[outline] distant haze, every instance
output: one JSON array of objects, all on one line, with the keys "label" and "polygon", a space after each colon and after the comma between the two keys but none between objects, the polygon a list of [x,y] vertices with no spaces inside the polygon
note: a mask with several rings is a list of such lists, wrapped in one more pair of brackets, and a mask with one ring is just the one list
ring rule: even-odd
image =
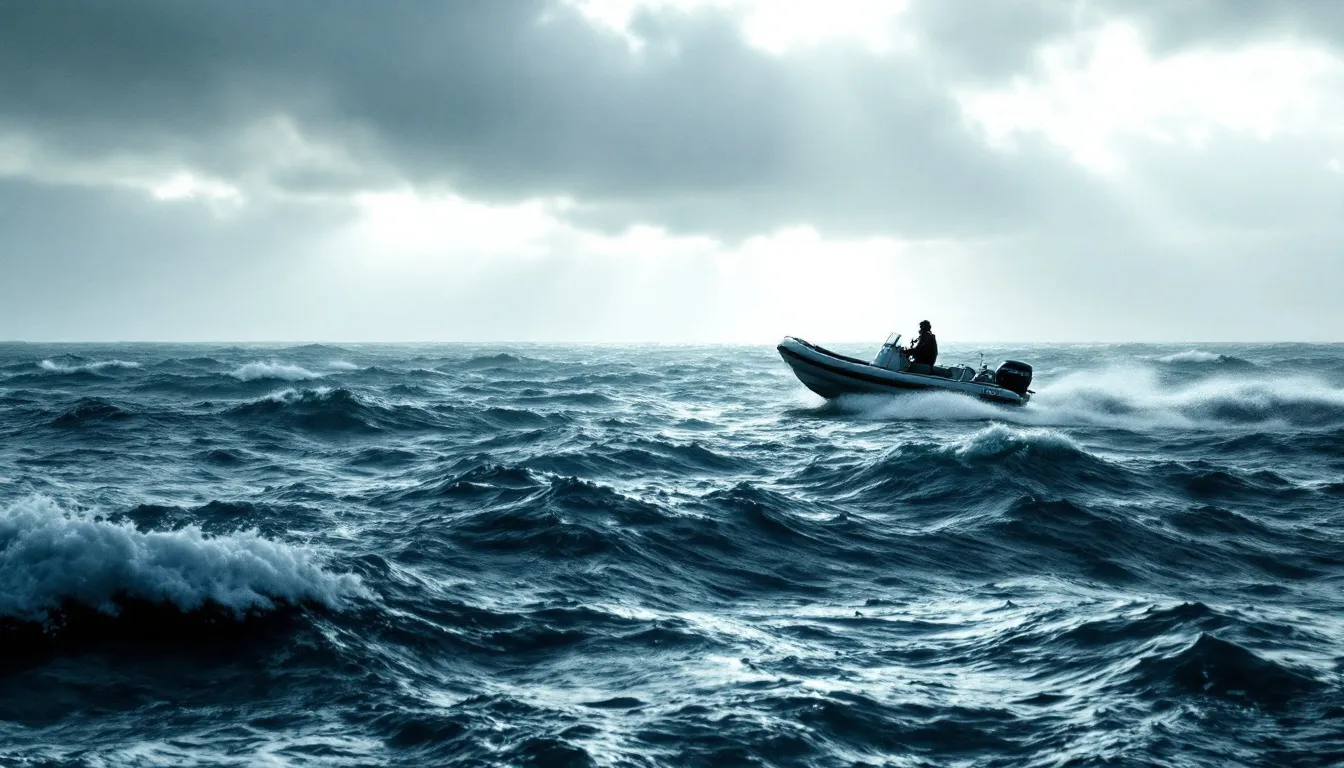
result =
[{"label": "distant haze", "polygon": [[1339,341],[1344,328],[1344,4],[1133,0],[909,0],[536,0],[370,3],[157,0],[0,2],[0,340],[377,340],[767,342],[789,333],[818,341],[878,339],[929,318],[943,341]]}]

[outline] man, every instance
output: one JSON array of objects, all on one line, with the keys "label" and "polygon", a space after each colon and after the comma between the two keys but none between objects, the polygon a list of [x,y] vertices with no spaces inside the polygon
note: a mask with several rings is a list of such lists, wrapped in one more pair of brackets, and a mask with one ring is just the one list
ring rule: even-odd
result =
[{"label": "man", "polygon": [[936,337],[931,331],[931,324],[927,319],[920,322],[920,331],[918,336],[906,351],[912,364],[910,371],[918,373],[931,373],[938,354]]}]

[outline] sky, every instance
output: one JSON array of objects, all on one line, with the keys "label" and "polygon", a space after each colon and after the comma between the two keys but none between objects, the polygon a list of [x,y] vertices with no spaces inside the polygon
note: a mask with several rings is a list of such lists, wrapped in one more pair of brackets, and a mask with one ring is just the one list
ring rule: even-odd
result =
[{"label": "sky", "polygon": [[1269,3],[1252,0],[489,0],[370,2],[225,0],[0,0],[0,339],[42,341],[507,341],[767,343],[789,334],[819,342],[876,341],[928,318],[942,341],[1342,341],[1344,330],[1344,5],[1330,0]]}]

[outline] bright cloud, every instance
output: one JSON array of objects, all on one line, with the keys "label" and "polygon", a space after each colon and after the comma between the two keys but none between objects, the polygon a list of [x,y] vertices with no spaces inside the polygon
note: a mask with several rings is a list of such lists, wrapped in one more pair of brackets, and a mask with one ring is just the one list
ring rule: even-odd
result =
[{"label": "bright cloud", "polygon": [[1199,147],[1219,130],[1247,134],[1266,141],[1282,136],[1337,131],[1344,113],[1340,87],[1344,82],[1344,61],[1328,50],[1289,41],[1261,43],[1231,50],[1204,48],[1162,57],[1154,56],[1135,27],[1119,22],[1041,49],[1035,73],[1017,77],[1004,89],[962,91],[956,96],[964,112],[984,129],[995,146],[1010,148],[1016,136],[1038,134],[1068,151],[1077,162],[1097,171],[1116,171],[1124,165],[1119,141],[1127,137]]},{"label": "bright cloud", "polygon": [[690,11],[710,7],[734,11],[740,17],[744,38],[755,47],[777,55],[794,48],[843,39],[857,41],[876,53],[891,50],[896,44],[892,22],[906,10],[907,0],[832,0],[823,3],[812,0],[569,0],[590,20],[620,33],[637,49],[643,43],[630,27],[636,14],[640,9]]},{"label": "bright cloud", "polygon": [[238,188],[225,182],[195,175],[189,172],[178,172],[163,182],[150,185],[150,193],[157,200],[165,201],[184,200],[200,200],[212,203],[224,203],[235,204],[243,202],[243,195]]},{"label": "bright cloud", "polygon": [[536,200],[518,205],[485,205],[453,195],[420,195],[407,190],[359,197],[359,218],[324,250],[327,264],[336,250],[346,254],[337,271],[362,284],[399,284],[398,311],[417,312],[431,306],[456,308],[464,317],[505,314],[517,319],[548,311],[544,331],[532,333],[551,340],[586,340],[593,324],[601,324],[607,340],[722,340],[766,343],[787,331],[834,339],[881,335],[920,316],[953,316],[940,303],[954,300],[956,244],[908,241],[893,237],[827,239],[810,226],[790,227],[732,244],[705,236],[679,235],[657,226],[636,226],[612,235],[578,227],[559,215],[574,203],[562,200]]}]

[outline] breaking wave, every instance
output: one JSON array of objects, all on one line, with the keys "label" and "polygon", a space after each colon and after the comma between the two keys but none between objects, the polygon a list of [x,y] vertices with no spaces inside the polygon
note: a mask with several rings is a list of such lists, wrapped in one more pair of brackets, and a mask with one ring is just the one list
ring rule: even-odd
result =
[{"label": "breaking wave", "polygon": [[[1017,410],[943,392],[817,400],[767,347],[694,348],[438,345],[299,346],[103,345],[66,357],[69,346],[0,345],[0,762],[143,761],[184,764],[276,758],[295,762],[705,765],[996,764],[1328,765],[1340,762],[1344,531],[1338,511],[1344,494],[1344,347],[1319,345],[1216,346],[1218,352],[1110,345],[997,349],[994,355],[1033,363],[1035,398]],[[113,359],[144,361],[143,369],[73,370]],[[108,744],[146,742],[154,752],[108,754]],[[43,358],[71,373],[39,369]]]},{"label": "breaking wave", "polygon": [[952,444],[951,449],[959,457],[982,459],[1029,451],[1033,451],[1048,456],[1077,456],[1088,454],[1078,442],[1064,433],[1048,429],[1014,429],[1001,424],[994,424]]},{"label": "breaking wave", "polygon": [[1155,358],[1156,362],[1174,366],[1195,365],[1215,365],[1227,368],[1258,368],[1253,362],[1239,357],[1193,349],[1186,351],[1162,356]]},{"label": "breaking wave", "polygon": [[240,616],[252,610],[271,610],[279,603],[300,604],[312,601],[335,609],[363,590],[356,576],[328,573],[312,553],[247,532],[209,538],[194,526],[171,532],[140,532],[130,525],[111,523],[90,513],[65,509],[49,498],[39,496],[22,499],[0,509],[0,616],[26,621],[46,621],[68,601],[115,615],[119,600],[127,598],[170,604],[183,611],[193,611],[212,603]]},{"label": "breaking wave", "polygon": [[423,409],[370,401],[345,388],[317,388],[313,389],[287,389],[231,407],[225,412],[230,416],[255,421],[319,432],[365,431],[370,432],[392,428],[410,429],[431,426],[430,416]]},{"label": "breaking wave", "polygon": [[121,369],[125,370],[142,368],[142,364],[137,362],[130,362],[116,359],[83,363],[60,362],[50,359],[44,359],[38,363],[38,367],[45,371],[56,373],[69,373],[96,372],[111,369]]},{"label": "breaking wave", "polygon": [[321,378],[321,375],[299,366],[275,361],[264,362],[258,361],[242,365],[233,370],[229,375],[241,381],[252,381],[270,379],[294,382]]}]

